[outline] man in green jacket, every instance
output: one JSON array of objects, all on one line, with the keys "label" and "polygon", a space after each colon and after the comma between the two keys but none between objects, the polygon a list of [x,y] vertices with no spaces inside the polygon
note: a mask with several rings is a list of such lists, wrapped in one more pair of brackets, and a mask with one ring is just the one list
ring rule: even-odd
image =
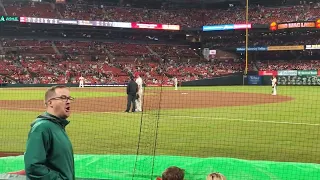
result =
[{"label": "man in green jacket", "polygon": [[47,180],[75,180],[74,159],[72,145],[64,128],[70,123],[66,120],[70,115],[70,104],[73,99],[70,95],[69,89],[64,86],[54,86],[46,91],[45,98],[46,112],[36,118],[36,119],[31,125],[31,130],[29,131],[28,138],[26,145],[26,150],[24,157],[25,168],[27,179],[38,180],[36,179]]}]

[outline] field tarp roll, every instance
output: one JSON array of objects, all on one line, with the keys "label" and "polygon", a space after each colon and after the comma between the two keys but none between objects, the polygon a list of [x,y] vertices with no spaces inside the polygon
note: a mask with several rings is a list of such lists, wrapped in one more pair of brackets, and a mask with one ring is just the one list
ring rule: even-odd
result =
[{"label": "field tarp roll", "polygon": [[[165,169],[170,166],[177,166],[185,169],[186,175],[185,179],[190,180],[201,180],[205,179],[206,175],[212,172],[219,172],[225,175],[228,180],[269,180],[267,179],[280,180],[297,179],[297,177],[304,177],[310,180],[320,180],[320,165],[318,164],[282,162],[262,161],[254,161],[229,158],[203,158],[176,156],[138,156],[138,158],[134,155],[75,155],[76,177],[81,178],[106,179],[115,179],[127,180],[132,179],[133,171],[135,168],[135,174],[133,179],[140,180],[154,179],[158,176],[160,176]],[[4,173],[24,169],[23,156],[17,156],[15,157],[8,157],[0,158],[0,173]],[[154,160],[154,168],[152,166]]]}]

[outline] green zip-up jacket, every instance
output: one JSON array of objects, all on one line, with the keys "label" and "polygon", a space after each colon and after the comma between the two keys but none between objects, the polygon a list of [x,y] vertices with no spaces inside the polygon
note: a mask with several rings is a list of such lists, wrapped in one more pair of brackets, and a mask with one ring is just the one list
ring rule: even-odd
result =
[{"label": "green zip-up jacket", "polygon": [[72,145],[65,130],[65,126],[70,123],[65,119],[61,119],[46,112],[38,117],[31,125],[31,130],[29,131],[28,138],[26,145],[26,151],[24,155],[25,171],[26,171],[27,179],[36,180],[75,180],[74,161],[73,150]]}]

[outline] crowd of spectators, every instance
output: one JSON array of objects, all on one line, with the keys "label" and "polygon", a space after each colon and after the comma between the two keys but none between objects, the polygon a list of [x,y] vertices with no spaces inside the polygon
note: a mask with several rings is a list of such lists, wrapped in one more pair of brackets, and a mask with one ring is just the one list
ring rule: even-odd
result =
[{"label": "crowd of spectators", "polygon": [[237,72],[241,71],[243,69],[242,64],[230,61],[193,63],[171,61],[171,64],[165,63],[147,62],[139,60],[135,63],[129,62],[110,62],[110,60],[101,61],[101,60],[96,61],[86,60],[82,61],[62,60],[47,57],[46,60],[40,60],[36,57],[26,56],[20,56],[19,60],[14,60],[7,58],[0,63],[0,73],[9,77],[19,83],[30,84],[42,83],[46,84],[55,83],[78,83],[79,77],[82,75],[85,79],[85,84],[108,84],[117,83],[124,84],[128,79],[128,75],[139,71],[147,84],[173,84],[172,79],[173,77],[177,77],[181,81],[187,81],[208,78],[215,76]]},{"label": "crowd of spectators", "polygon": [[279,60],[271,60],[269,61],[260,61],[256,62],[256,66],[257,65],[259,70],[319,70],[320,68],[320,61],[318,60],[297,60],[293,61]]},{"label": "crowd of spectators", "polygon": [[[244,61],[240,59],[230,58],[205,60],[192,49],[186,46],[154,45],[133,44],[119,43],[111,43],[88,41],[62,41],[3,39],[1,45],[6,53],[5,57],[0,60],[0,74],[6,76],[8,80],[14,81],[17,83],[32,84],[41,83],[78,83],[80,76],[84,76],[86,84],[90,84],[125,83],[128,79],[128,75],[139,71],[147,84],[173,84],[172,78],[176,76],[179,82],[210,78],[223,75],[244,71]],[[320,69],[320,61],[314,60],[308,60],[304,61],[300,60],[293,61],[275,60],[276,58],[272,60],[250,61],[248,65],[249,71],[256,70],[280,70],[295,69],[299,70],[306,69]],[[275,55],[279,53],[273,53],[270,55]],[[28,47],[29,51],[24,50]]]},{"label": "crowd of spectators", "polygon": [[81,75],[86,79],[86,83],[90,84],[111,83],[125,83],[128,79],[128,74],[136,72],[140,72],[144,76],[146,83],[155,84],[165,83],[172,84],[172,79],[175,75],[180,81],[186,81],[204,78],[241,71],[241,67],[238,63],[230,61],[212,62],[206,61],[202,58],[192,49],[187,46],[154,45],[116,43],[109,43],[89,41],[60,41],[38,40],[2,39],[1,44],[4,50],[7,54],[1,64],[0,74],[3,74],[20,83],[68,83],[66,82],[77,83]]},{"label": "crowd of spectators", "polygon": [[[270,46],[289,45],[293,45],[320,44],[320,33],[319,29],[314,31],[308,31],[300,32],[302,31],[282,32],[253,32],[249,34],[248,45],[250,47],[263,47]],[[243,47],[246,45],[245,38],[245,34],[239,34],[233,35],[228,34],[224,35],[217,35],[210,37],[205,37],[207,38],[203,41],[207,41],[204,46],[211,47]]]},{"label": "crowd of spectators", "polygon": [[50,3],[42,3],[30,1],[16,1],[6,0],[8,1],[4,1],[3,4],[5,8],[6,13],[11,16],[19,16],[34,17],[53,18],[57,18],[59,17],[56,11],[55,11]]},{"label": "crowd of spectators", "polygon": [[[163,9],[145,9],[130,7],[131,6],[121,7],[107,6],[102,4],[90,5],[84,3],[84,1],[75,1],[64,4],[36,3],[38,2],[14,2],[7,0],[3,2],[6,12],[10,15],[37,17],[45,17],[71,19],[94,20],[121,22],[143,22],[169,24],[178,24],[187,27],[198,27],[210,24],[220,24],[245,23],[245,9],[241,7],[231,7],[228,9],[216,9],[212,10],[198,9],[181,9],[177,10]],[[308,20],[314,20],[320,17],[319,3],[315,4],[308,4],[286,7],[274,7],[252,6],[249,10],[249,19],[250,23],[268,24],[275,21],[280,22],[299,20],[303,21]]]}]

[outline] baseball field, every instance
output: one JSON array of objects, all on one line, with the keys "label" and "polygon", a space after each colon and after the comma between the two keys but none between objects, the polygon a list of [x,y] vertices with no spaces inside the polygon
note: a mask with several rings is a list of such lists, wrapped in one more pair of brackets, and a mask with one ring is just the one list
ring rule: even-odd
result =
[{"label": "baseball field", "polygon": [[[71,96],[76,98],[71,107],[73,114],[69,119],[71,123],[67,126],[67,131],[73,144],[76,157],[76,163],[77,177],[116,179],[130,179],[134,176],[138,179],[151,179],[160,175],[165,168],[171,165],[176,165],[186,169],[186,179],[204,179],[205,175],[213,171],[221,172],[231,179],[289,179],[298,175],[307,175],[312,172],[308,179],[320,179],[319,167],[320,159],[320,92],[319,87],[287,86],[278,86],[278,96],[271,96],[271,86],[219,86],[215,87],[183,87],[176,91],[172,88],[146,88],[144,95],[144,113],[125,113],[126,103],[125,88],[112,87],[106,88],[71,88]],[[32,120],[45,110],[43,99],[46,88],[0,88],[0,156],[21,155],[24,151],[27,136]],[[0,158],[0,173],[23,169],[22,156]]]}]

